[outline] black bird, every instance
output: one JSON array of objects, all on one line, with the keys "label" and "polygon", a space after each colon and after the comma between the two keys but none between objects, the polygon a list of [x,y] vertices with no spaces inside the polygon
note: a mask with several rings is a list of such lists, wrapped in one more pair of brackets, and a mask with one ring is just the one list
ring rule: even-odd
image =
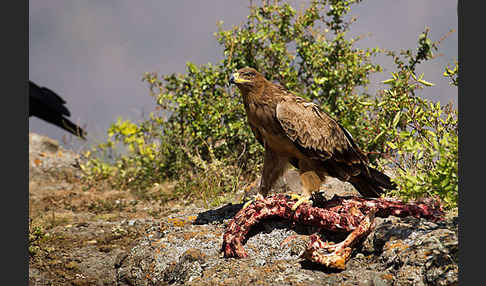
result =
[{"label": "black bird", "polygon": [[29,79],[29,117],[34,116],[53,124],[71,133],[84,139],[87,134],[83,129],[66,118],[71,115],[69,110],[63,105],[67,102],[54,92],[46,87],[40,87],[31,81]]}]

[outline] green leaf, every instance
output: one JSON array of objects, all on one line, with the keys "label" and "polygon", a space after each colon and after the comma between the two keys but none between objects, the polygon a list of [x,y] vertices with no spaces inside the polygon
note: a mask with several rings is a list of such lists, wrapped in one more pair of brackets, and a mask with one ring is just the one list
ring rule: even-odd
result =
[{"label": "green leaf", "polygon": [[401,115],[401,111],[398,111],[395,116],[392,122],[392,127],[395,128],[396,128],[397,124],[398,125]]},{"label": "green leaf", "polygon": [[371,102],[364,102],[358,101],[359,104],[366,106],[370,106],[375,105]]},{"label": "green leaf", "polygon": [[378,141],[378,139],[379,139],[385,134],[385,130],[381,131],[372,141],[374,143]]},{"label": "green leaf", "polygon": [[393,142],[389,141],[385,143],[389,146],[389,147],[393,149],[397,149],[397,147]]},{"label": "green leaf", "polygon": [[422,79],[420,79],[416,80],[426,86],[434,86],[435,84],[429,82]]}]

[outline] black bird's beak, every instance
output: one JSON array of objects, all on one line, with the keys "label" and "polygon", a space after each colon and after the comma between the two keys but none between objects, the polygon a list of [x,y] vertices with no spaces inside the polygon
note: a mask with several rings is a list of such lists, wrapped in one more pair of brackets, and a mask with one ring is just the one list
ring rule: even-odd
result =
[{"label": "black bird's beak", "polygon": [[234,74],[231,74],[229,81],[230,84],[235,84],[235,79]]}]

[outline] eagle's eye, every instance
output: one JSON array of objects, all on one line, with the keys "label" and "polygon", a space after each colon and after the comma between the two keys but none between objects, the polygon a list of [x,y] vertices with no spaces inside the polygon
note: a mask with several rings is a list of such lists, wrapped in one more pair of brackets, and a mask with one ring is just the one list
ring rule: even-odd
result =
[{"label": "eagle's eye", "polygon": [[254,77],[255,76],[255,72],[251,71],[247,72],[244,74],[244,75],[248,77]]}]

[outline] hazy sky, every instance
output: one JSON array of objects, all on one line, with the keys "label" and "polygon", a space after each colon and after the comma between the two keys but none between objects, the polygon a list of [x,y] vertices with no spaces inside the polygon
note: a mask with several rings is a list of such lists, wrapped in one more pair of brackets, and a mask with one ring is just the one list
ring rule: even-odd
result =
[{"label": "hazy sky", "polygon": [[[102,140],[108,127],[119,117],[135,120],[152,111],[155,106],[153,100],[148,94],[147,84],[141,81],[144,72],[157,72],[162,75],[177,72],[185,72],[185,64],[189,61],[198,64],[215,63],[222,59],[222,51],[213,34],[217,30],[216,21],[223,20],[225,29],[244,22],[249,11],[249,1],[210,0],[205,1],[185,0],[173,1],[151,0],[136,1],[126,0],[106,1],[84,0],[30,0],[29,5],[29,79],[40,85],[50,88],[66,100],[73,121],[85,126],[90,138],[88,144]],[[426,27],[430,27],[432,40],[438,40],[452,28],[456,31],[441,43],[439,52],[441,56],[418,68],[425,73],[425,79],[437,85],[427,90],[425,96],[446,102],[453,101],[457,104],[457,89],[449,87],[448,81],[441,76],[445,66],[457,59],[458,49],[457,20],[457,0],[371,0],[355,5],[350,14],[357,17],[357,21],[351,27],[351,35],[370,35],[356,44],[360,47],[398,49],[415,48],[418,36]],[[30,118],[29,131],[46,135],[62,142],[63,136],[70,137],[66,132],[37,118]],[[389,77],[389,69],[382,74],[373,77],[373,89],[379,88],[379,81]],[[386,67],[392,67],[390,61],[379,60]],[[291,1],[297,8],[302,1]],[[75,147],[80,149],[81,144],[75,140]]]}]

